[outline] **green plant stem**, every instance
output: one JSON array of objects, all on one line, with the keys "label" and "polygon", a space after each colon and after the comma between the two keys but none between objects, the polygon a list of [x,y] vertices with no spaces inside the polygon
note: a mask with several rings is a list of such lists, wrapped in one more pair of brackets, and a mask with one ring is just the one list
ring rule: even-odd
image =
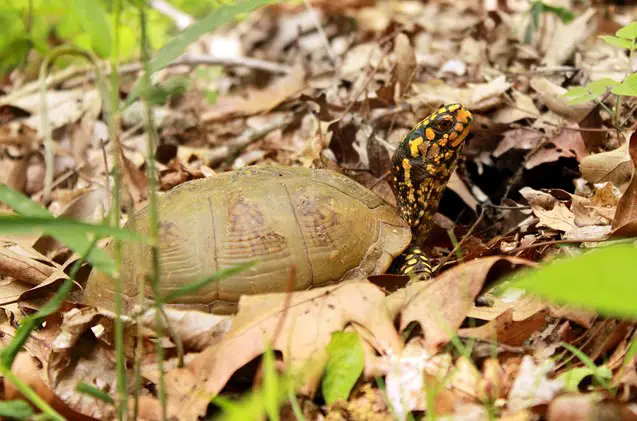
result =
[{"label": "green plant stem", "polygon": [[[111,99],[110,103],[111,111],[108,121],[109,133],[114,145],[112,153],[113,163],[112,175],[113,179],[113,197],[111,214],[113,226],[119,227],[121,218],[121,191],[122,187],[121,178],[121,163],[120,158],[121,146],[119,132],[119,121],[120,117],[119,106],[119,75],[117,70],[119,65],[119,53],[120,41],[119,30],[121,22],[121,0],[113,0],[114,33],[112,54],[110,59],[111,69],[110,75],[111,89]],[[115,292],[115,307],[114,336],[116,359],[117,392],[116,407],[117,420],[124,421],[128,418],[128,381],[126,371],[124,325],[122,318],[122,297],[121,262],[121,241],[114,239],[114,255],[116,267],[116,275],[113,279]],[[135,401],[137,402],[138,396],[135,392]]]},{"label": "green plant stem", "polygon": [[7,380],[15,386],[18,391],[46,415],[49,419],[59,421],[65,421],[65,418],[54,409],[46,402],[31,388],[21,380],[7,367],[4,364],[0,363],[0,374]]},{"label": "green plant stem", "polygon": [[45,149],[45,174],[43,200],[44,204],[49,201],[54,177],[54,157],[52,133],[48,116],[48,108],[46,100],[46,90],[47,86],[46,82],[48,71],[54,60],[63,55],[74,55],[86,58],[94,67],[96,74],[96,78],[100,92],[105,101],[107,101],[108,95],[103,76],[97,58],[91,51],[69,46],[61,46],[52,50],[50,54],[45,57],[40,67],[39,74],[40,107],[41,121],[41,127],[44,139]]},{"label": "green plant stem", "polygon": [[[144,93],[143,97],[147,134],[147,156],[149,211],[150,237],[158,241],[159,236],[158,225],[159,219],[157,205],[157,178],[155,160],[155,151],[157,143],[157,136],[152,109],[152,105],[148,99],[151,87],[150,51],[147,18],[145,5],[139,6],[141,33],[142,59],[144,70],[142,82],[144,86]],[[160,338],[164,337],[164,330],[162,322],[162,311],[155,311],[155,317],[156,329],[158,337],[156,344],[157,358],[157,363],[159,374],[158,396],[160,401],[163,421],[167,419],[167,401],[163,362],[164,352]],[[150,278],[154,300],[160,310],[163,304],[160,289],[160,264],[158,243],[154,243],[151,249],[151,269]]]}]

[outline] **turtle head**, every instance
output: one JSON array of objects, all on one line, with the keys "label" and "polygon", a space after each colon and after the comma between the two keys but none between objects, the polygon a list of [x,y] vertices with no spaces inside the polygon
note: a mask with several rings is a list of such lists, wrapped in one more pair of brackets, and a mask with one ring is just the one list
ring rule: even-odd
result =
[{"label": "turtle head", "polygon": [[431,228],[433,218],[446,185],[455,168],[469,131],[472,119],[471,113],[461,104],[449,104],[438,109],[418,124],[397,147],[392,159],[392,174],[389,181],[396,198],[399,212],[402,218],[410,224],[416,242],[423,242]]}]

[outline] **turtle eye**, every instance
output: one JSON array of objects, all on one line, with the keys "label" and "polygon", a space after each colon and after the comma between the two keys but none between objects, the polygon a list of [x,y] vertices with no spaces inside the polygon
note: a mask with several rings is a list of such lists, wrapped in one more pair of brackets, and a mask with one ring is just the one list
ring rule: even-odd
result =
[{"label": "turtle eye", "polygon": [[434,126],[435,130],[439,132],[446,132],[450,130],[453,126],[454,124],[452,120],[447,118],[446,119],[442,119],[436,122]]}]

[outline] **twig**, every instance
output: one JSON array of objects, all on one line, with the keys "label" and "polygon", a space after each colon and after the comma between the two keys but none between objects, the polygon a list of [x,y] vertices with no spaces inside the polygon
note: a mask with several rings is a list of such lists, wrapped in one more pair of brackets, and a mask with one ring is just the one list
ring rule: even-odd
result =
[{"label": "twig", "polygon": [[162,14],[168,17],[173,21],[177,28],[181,31],[195,22],[194,18],[188,14],[178,9],[174,6],[162,0],[150,0],[150,6]]},{"label": "twig", "polygon": [[45,173],[43,203],[49,202],[54,175],[54,157],[52,131],[49,121],[48,114],[48,105],[46,100],[47,80],[47,74],[51,65],[59,56],[66,55],[76,55],[84,58],[90,62],[94,66],[99,84],[98,89],[103,99],[108,97],[108,90],[103,83],[104,79],[99,67],[97,58],[91,51],[81,49],[77,47],[62,46],[55,49],[49,54],[45,58],[40,67],[38,80],[40,95],[40,105],[41,127],[44,139],[45,149]]},{"label": "twig", "polygon": [[573,244],[589,242],[605,242],[609,240],[609,238],[599,238],[595,239],[574,239],[568,240],[570,239],[555,240],[543,242],[535,243],[523,246],[518,247],[508,252],[510,254],[516,253],[522,251],[529,249],[538,247],[554,245],[559,244]]},{"label": "twig", "polygon": [[463,237],[456,245],[442,260],[432,274],[435,276],[440,270],[447,262],[459,249],[468,239],[471,235],[475,229],[481,222],[485,214],[484,208],[482,208],[480,214],[474,223],[469,230]]},{"label": "twig", "polygon": [[[184,65],[189,66],[206,65],[211,66],[242,67],[285,75],[291,73],[292,68],[284,64],[248,57],[216,57],[211,55],[201,54],[187,54],[164,66],[167,68]],[[143,64],[138,62],[134,62],[121,65],[118,69],[118,74],[125,75],[138,72],[143,70]],[[65,88],[73,88],[94,79],[95,74],[90,72],[83,77],[65,84]]]},{"label": "twig", "polygon": [[245,131],[242,135],[232,140],[221,146],[212,149],[205,152],[205,159],[208,160],[208,165],[212,167],[225,160],[229,160],[236,156],[244,149],[252,143],[262,138],[262,137],[275,130],[286,127],[294,120],[294,114],[289,114],[284,117],[271,123],[257,129]]},{"label": "twig", "polygon": [[333,63],[336,67],[340,67],[340,61],[337,55],[335,54],[330,45],[327,36],[320,23],[314,12],[313,6],[311,5],[310,0],[303,0],[305,6],[310,13],[313,23],[316,29],[320,36],[325,48]]}]

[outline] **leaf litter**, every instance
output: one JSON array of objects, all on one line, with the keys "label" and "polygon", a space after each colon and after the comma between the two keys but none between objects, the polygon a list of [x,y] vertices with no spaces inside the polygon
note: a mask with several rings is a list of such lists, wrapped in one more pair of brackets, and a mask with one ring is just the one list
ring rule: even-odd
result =
[{"label": "leaf litter", "polygon": [[[607,13],[569,0],[554,3],[577,14],[568,24],[549,12],[542,15],[530,41],[523,38],[532,18],[526,2],[382,2],[355,0],[337,3],[313,0],[311,5],[270,5],[188,47],[189,58],[223,51],[238,64],[208,73],[205,66],[171,66],[157,73],[160,84],[185,75],[192,83],[154,109],[159,127],[158,163],[160,191],[167,191],[184,182],[257,163],[330,168],[349,176],[395,205],[386,177],[390,157],[399,141],[422,117],[444,103],[461,102],[476,116],[466,154],[443,198],[427,248],[438,274],[431,282],[406,285],[400,277],[356,281],[307,291],[242,297],[236,315],[218,316],[178,307],[166,309],[165,317],[175,337],[157,337],[151,309],[138,319],[127,319],[125,357],[131,380],[137,328],[143,333],[141,419],[160,419],[155,343],[165,348],[168,412],[177,419],[194,420],[213,412],[211,399],[247,392],[256,385],[262,353],[275,349],[280,370],[297,375],[304,413],[312,419],[407,419],[409,413],[431,412],[441,419],[574,419],[592,419],[610,411],[620,419],[635,419],[636,359],[623,366],[635,330],[632,322],[604,318],[592,312],[546,302],[521,291],[503,293],[504,283],[524,268],[601,246],[603,239],[633,237],[637,231],[635,117],[629,114],[620,130],[613,129],[610,113],[593,100],[571,106],[563,96],[568,88],[604,78],[623,79],[630,65],[627,55],[597,39],[636,19],[637,12],[630,7]],[[47,105],[55,142],[54,181],[52,200],[43,204],[44,174],[39,96],[34,89],[5,81],[0,128],[0,181],[46,206],[52,213],[89,222],[101,221],[108,209],[113,142],[109,142],[101,103],[95,85],[70,79],[47,86]],[[75,389],[81,381],[116,397],[113,314],[80,304],[86,271],[80,273],[77,290],[40,331],[34,332],[13,367],[48,402],[68,418],[113,419],[114,407]],[[21,318],[37,309],[64,279],[77,256],[49,236],[3,237],[0,259],[3,346],[12,339]],[[357,332],[364,350],[365,368],[346,399],[327,405],[319,386],[328,360],[327,347],[336,332]],[[147,204],[146,155],[142,108],[136,102],[124,112],[120,127],[127,198],[136,209]],[[586,362],[570,353],[563,343],[575,345],[600,368],[612,373],[610,387],[602,387]],[[572,389],[562,374],[586,368]],[[620,111],[634,111],[634,97],[624,97]],[[5,378],[4,400],[19,396]],[[123,94],[129,91],[134,78],[123,78]],[[178,366],[179,347],[184,347],[184,366]]]}]

